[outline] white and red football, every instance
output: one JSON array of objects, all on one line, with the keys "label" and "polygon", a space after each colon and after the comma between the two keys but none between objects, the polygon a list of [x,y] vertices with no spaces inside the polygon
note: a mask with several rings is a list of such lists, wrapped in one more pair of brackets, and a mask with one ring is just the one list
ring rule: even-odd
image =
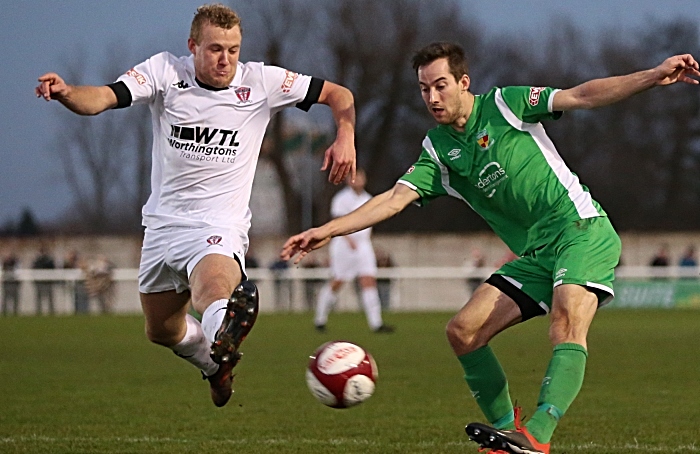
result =
[{"label": "white and red football", "polygon": [[374,393],[376,380],[378,375],[376,363],[370,354],[358,345],[344,341],[332,341],[319,347],[310,359],[306,373],[306,382],[312,394],[323,404],[333,408],[347,408],[360,404],[366,400]]}]

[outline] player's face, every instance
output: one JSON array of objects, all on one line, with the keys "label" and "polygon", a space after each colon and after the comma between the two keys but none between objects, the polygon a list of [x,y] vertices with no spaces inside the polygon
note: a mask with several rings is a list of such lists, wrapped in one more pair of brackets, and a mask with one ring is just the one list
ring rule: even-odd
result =
[{"label": "player's face", "polygon": [[195,73],[197,78],[202,82],[217,88],[223,88],[229,86],[234,77],[239,57],[242,37],[239,25],[230,29],[226,29],[209,24],[205,24],[202,28],[198,43],[190,38],[188,42],[188,48],[194,56]]},{"label": "player's face", "polygon": [[419,84],[422,97],[430,113],[439,124],[459,124],[465,115],[464,96],[461,96],[469,89],[469,77],[465,74],[458,82],[450,72],[447,58],[441,58],[418,68],[418,74]]}]

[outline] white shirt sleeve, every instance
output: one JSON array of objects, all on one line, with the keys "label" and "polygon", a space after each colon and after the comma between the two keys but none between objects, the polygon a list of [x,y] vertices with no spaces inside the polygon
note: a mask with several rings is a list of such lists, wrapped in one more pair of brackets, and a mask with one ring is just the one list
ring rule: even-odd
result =
[{"label": "white shirt sleeve", "polygon": [[332,198],[330,213],[333,218],[341,217],[349,213],[353,209],[348,207],[347,199],[345,191],[341,190]]},{"label": "white shirt sleeve", "polygon": [[132,104],[149,103],[155,98],[156,94],[164,90],[163,86],[167,69],[172,66],[170,63],[170,53],[164,52],[155,55],[143,62],[135,66],[119,77],[117,80],[126,84],[132,96]]},{"label": "white shirt sleeve", "polygon": [[263,81],[268,98],[269,105],[272,109],[276,109],[295,105],[304,100],[307,94],[311,80],[311,76],[304,75],[290,71],[280,67],[263,65]]}]

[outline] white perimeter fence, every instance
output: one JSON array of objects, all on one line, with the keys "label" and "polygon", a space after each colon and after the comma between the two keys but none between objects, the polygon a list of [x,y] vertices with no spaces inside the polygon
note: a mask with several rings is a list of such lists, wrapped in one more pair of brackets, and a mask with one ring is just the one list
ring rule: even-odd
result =
[{"label": "white perimeter fence", "polygon": [[[493,272],[493,268],[447,267],[398,267],[378,269],[378,283],[382,305],[389,311],[454,311],[465,303],[476,286]],[[624,266],[617,269],[616,298],[611,307],[700,307],[700,267],[646,267]],[[14,271],[14,289],[6,284],[13,275],[1,275],[0,298],[3,314],[13,314],[13,301],[7,301],[8,292],[16,291],[18,295],[18,314],[37,314],[37,294],[44,292],[43,313],[48,311],[47,292],[53,299],[55,314],[71,314],[77,312],[99,313],[101,309],[96,297],[86,299],[83,288],[83,273],[79,270],[43,270],[22,269]],[[292,267],[284,270],[248,269],[249,276],[258,286],[261,297],[261,312],[301,312],[313,309],[318,291],[330,276],[328,268],[309,269]],[[113,282],[111,311],[115,313],[140,313],[136,269],[116,269],[113,273]],[[360,309],[355,285],[350,283],[342,290],[336,311],[355,311]]]}]

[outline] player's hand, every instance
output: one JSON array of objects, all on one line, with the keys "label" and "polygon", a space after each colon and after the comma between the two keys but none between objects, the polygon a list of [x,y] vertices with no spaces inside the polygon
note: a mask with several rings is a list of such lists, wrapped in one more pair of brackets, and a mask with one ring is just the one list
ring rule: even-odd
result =
[{"label": "player's hand", "polygon": [[291,259],[298,254],[293,263],[297,264],[307,255],[314,250],[322,247],[330,241],[331,236],[324,232],[322,228],[313,228],[294,236],[290,237],[285,243],[280,254],[281,259],[286,261]]},{"label": "player's hand", "polygon": [[55,73],[47,73],[38,78],[39,84],[35,89],[35,93],[38,98],[42,97],[47,101],[54,99],[58,99],[66,95],[69,91],[69,87],[59,75]]},{"label": "player's hand", "polygon": [[[700,74],[698,62],[689,54],[672,56],[665,60],[662,64],[655,68],[658,73],[657,85],[669,85],[678,82],[682,82],[692,84],[700,84],[700,81],[696,78],[700,77]],[[694,78],[689,76],[697,77]]]},{"label": "player's hand", "polygon": [[353,140],[343,140],[336,138],[335,142],[326,150],[321,171],[324,171],[332,164],[329,174],[328,181],[336,185],[344,181],[346,177],[350,174],[353,182],[356,174],[356,154]]}]

